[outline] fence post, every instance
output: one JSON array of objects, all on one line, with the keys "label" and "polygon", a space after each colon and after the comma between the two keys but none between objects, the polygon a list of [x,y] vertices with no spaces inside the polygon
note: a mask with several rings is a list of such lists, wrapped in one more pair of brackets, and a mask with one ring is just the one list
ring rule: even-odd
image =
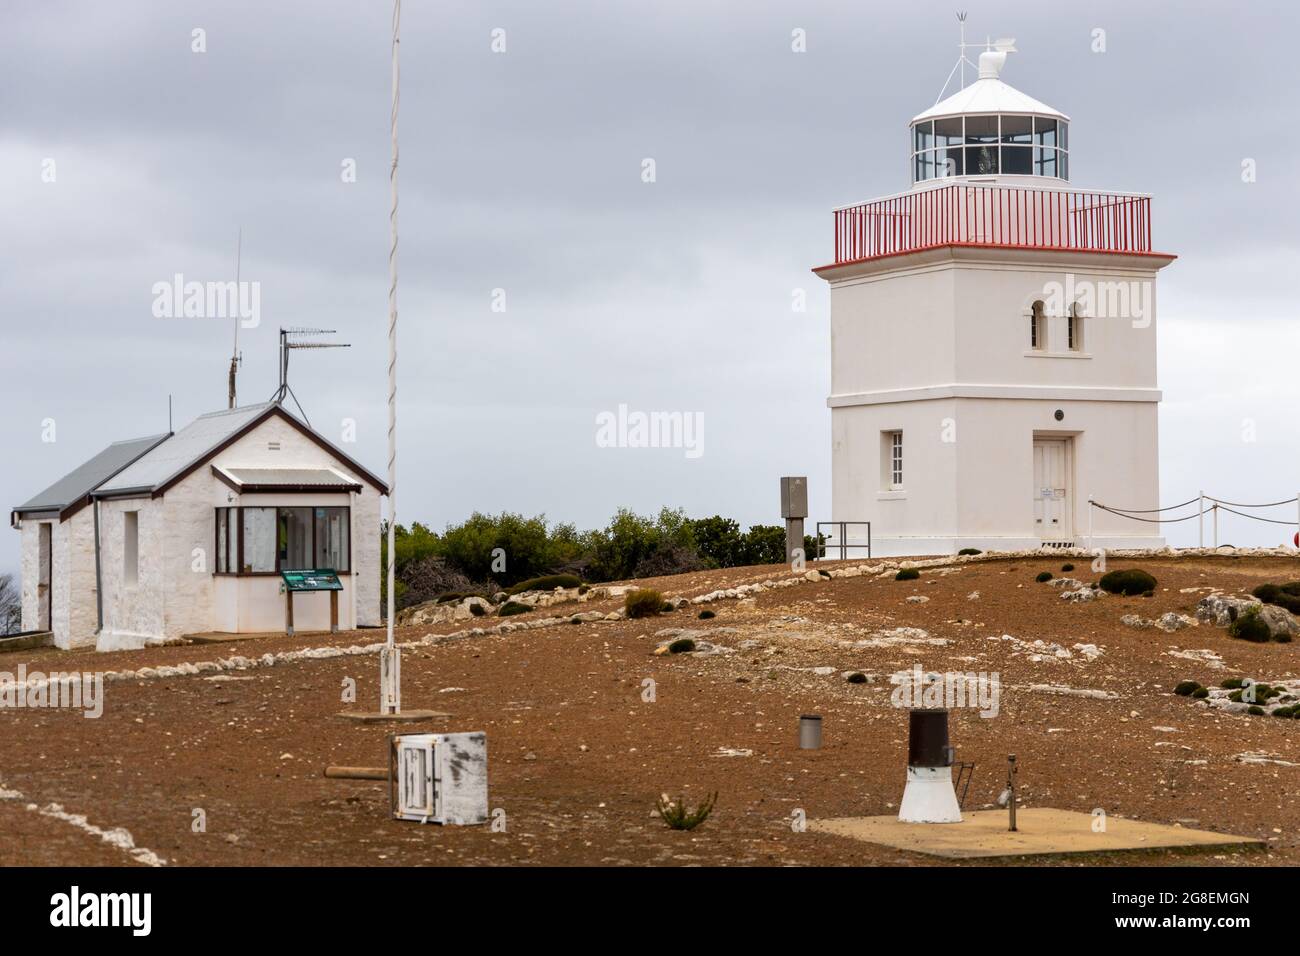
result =
[{"label": "fence post", "polygon": [[1204,549],[1204,522],[1203,518],[1204,512],[1204,494],[1203,490],[1199,492],[1198,517],[1198,547]]},{"label": "fence post", "polygon": [[1212,508],[1213,513],[1212,517],[1213,533],[1214,548],[1217,549],[1219,545],[1218,524],[1218,513],[1219,507],[1217,502],[1215,502]]}]

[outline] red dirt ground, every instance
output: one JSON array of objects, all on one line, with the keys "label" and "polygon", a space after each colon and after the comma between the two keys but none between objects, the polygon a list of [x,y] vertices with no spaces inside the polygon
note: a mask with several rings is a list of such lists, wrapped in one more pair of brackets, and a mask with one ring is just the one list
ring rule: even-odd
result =
[{"label": "red dirt ground", "polygon": [[[1110,564],[1146,567],[1160,580],[1155,596],[1070,604],[1033,576],[1071,559],[1081,580],[1092,580],[1086,559],[1050,557],[975,562],[909,582],[863,576],[768,591],[751,600],[708,604],[716,619],[697,620],[698,606],[648,620],[569,624],[406,649],[402,663],[404,706],[450,710],[453,717],[404,730],[486,730],[489,744],[490,806],[506,812],[506,831],[392,822],[383,784],[322,778],[326,764],[380,765],[391,726],[355,724],[337,717],[344,678],[356,679],[361,709],[374,706],[379,661],[372,655],[292,662],[225,674],[108,682],[100,720],[60,710],[0,710],[0,786],[23,796],[0,800],[0,864],[93,865],[131,862],[127,854],[72,826],[24,808],[57,803],[106,830],[124,826],[138,845],[181,865],[646,865],[958,865],[827,835],[792,831],[791,813],[801,808],[809,818],[891,813],[901,796],[906,752],[906,715],[891,705],[889,675],[919,662],[925,669],[999,672],[1003,688],[998,717],[954,711],[951,736],[959,759],[977,762],[967,807],[988,807],[1004,785],[1006,753],[1018,754],[1023,803],[1252,835],[1269,842],[1268,851],[1151,852],[1023,861],[1051,865],[1300,864],[1300,810],[1287,794],[1300,782],[1300,766],[1236,760],[1249,751],[1300,764],[1300,722],[1217,712],[1170,692],[1181,678],[1212,684],[1232,675],[1274,680],[1295,676],[1300,644],[1247,644],[1208,624],[1174,633],[1123,626],[1123,614],[1191,613],[1200,595],[1179,589],[1211,586],[1228,591],[1299,577],[1296,561],[1280,558],[1166,558]],[[116,653],[21,651],[0,657],[0,670],[117,670],[331,644],[369,644],[383,638],[374,630]],[[696,799],[718,791],[715,813],[694,832],[669,831],[651,812],[661,792]],[[735,583],[789,575],[783,567],[695,573],[651,582],[668,594],[694,595]],[[654,656],[663,628],[691,628],[730,653]],[[919,627],[948,643],[854,646],[881,629]],[[1098,659],[1042,657],[1003,637],[1102,648]],[[825,743],[819,752],[797,749],[798,715],[823,714]],[[1104,690],[1119,696],[1106,700],[1030,691],[1032,683]],[[1168,654],[1186,649],[1215,651],[1224,669]],[[400,642],[460,628],[400,628]],[[852,670],[871,675],[868,684],[848,684],[840,674]],[[641,700],[644,679],[655,680],[655,702]],[[206,812],[206,833],[191,829],[197,808]],[[570,604],[526,617],[591,609]]]}]

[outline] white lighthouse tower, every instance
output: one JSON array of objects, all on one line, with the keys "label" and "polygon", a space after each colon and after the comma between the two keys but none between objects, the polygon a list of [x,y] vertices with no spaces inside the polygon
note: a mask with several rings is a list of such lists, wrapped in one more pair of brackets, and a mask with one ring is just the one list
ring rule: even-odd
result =
[{"label": "white lighthouse tower", "polygon": [[[870,523],[874,555],[945,554],[967,547],[990,550],[1061,546],[1110,548],[1163,546],[1158,527],[1090,508],[1089,498],[1134,510],[1158,508],[1158,449],[1155,275],[1175,257],[1152,250],[1150,196],[1073,187],[1070,142],[1068,116],[1014,89],[999,78],[1012,42],[1000,41],[979,56],[978,79],[910,121],[910,187],[906,192],[835,210],[835,262],[813,270],[831,285],[833,520]],[[865,544],[866,527],[847,525],[849,544]]]}]

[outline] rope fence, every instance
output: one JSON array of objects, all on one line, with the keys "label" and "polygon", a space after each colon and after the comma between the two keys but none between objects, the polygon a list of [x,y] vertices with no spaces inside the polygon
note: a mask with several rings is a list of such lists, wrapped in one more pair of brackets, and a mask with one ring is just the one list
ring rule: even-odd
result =
[{"label": "rope fence", "polygon": [[[1089,498],[1088,534],[1090,546],[1092,539],[1092,516],[1095,509],[1134,521],[1155,524],[1172,524],[1197,519],[1200,525],[1199,542],[1201,547],[1205,547],[1205,534],[1204,519],[1207,514],[1211,515],[1212,521],[1213,547],[1218,547],[1218,513],[1221,511],[1255,521],[1296,528],[1296,544],[1300,548],[1300,494],[1293,498],[1265,503],[1247,503],[1227,501],[1202,492],[1198,496],[1178,504],[1152,509],[1138,509],[1114,507]],[[1296,518],[1284,520],[1246,512],[1235,509],[1263,509],[1279,507],[1288,505],[1297,505]],[[1194,505],[1197,509],[1190,514],[1173,517],[1139,517],[1143,515],[1153,515],[1176,511]]]}]

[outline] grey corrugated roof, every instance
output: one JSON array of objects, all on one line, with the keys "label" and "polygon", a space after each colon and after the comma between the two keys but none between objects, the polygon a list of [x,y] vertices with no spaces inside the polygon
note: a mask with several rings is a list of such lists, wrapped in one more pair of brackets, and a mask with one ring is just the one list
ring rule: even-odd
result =
[{"label": "grey corrugated roof", "polygon": [[168,437],[165,433],[151,436],[113,443],[96,455],[22,505],[15,508],[15,512],[60,511],[80,500],[103,483],[130,466]]},{"label": "grey corrugated roof", "polygon": [[302,485],[328,487],[342,487],[359,484],[354,480],[327,468],[259,468],[230,467],[222,469],[241,486],[264,486]]},{"label": "grey corrugated roof", "polygon": [[245,426],[272,407],[272,403],[262,403],[204,414],[149,452],[133,464],[97,488],[97,496],[126,491],[153,491],[206,456]]}]

